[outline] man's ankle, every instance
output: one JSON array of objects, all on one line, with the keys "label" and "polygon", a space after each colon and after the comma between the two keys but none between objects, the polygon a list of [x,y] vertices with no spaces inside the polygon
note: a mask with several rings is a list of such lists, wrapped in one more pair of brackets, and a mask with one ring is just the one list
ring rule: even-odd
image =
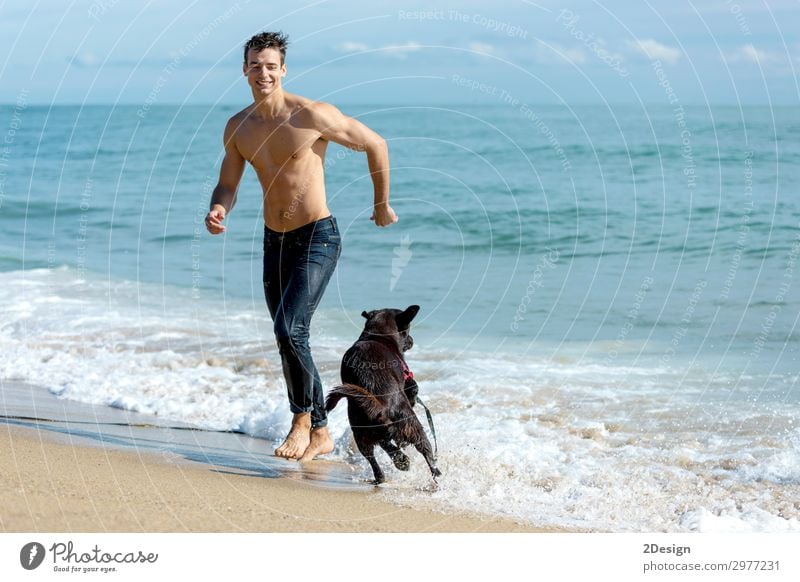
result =
[{"label": "man's ankle", "polygon": [[305,427],[311,428],[311,416],[310,412],[306,412],[302,413],[295,413],[292,420],[292,426]]}]

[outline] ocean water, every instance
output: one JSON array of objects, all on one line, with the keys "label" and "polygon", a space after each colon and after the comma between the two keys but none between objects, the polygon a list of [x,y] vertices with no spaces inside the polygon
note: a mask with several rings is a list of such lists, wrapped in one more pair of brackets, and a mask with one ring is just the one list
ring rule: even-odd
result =
[{"label": "ocean water", "polygon": [[[392,203],[401,221],[389,229],[376,229],[369,219],[371,189],[364,156],[331,145],[326,175],[329,204],[343,231],[343,255],[312,327],[312,348],[326,387],[337,383],[340,357],[361,332],[361,310],[419,304],[422,308],[413,328],[416,345],[406,356],[435,417],[443,478],[434,492],[423,460],[414,451],[409,474],[390,469],[382,494],[393,502],[509,516],[536,524],[607,531],[780,531],[800,529],[800,403],[797,324],[800,313],[800,110],[793,108],[504,107],[500,106],[405,107],[385,106],[342,107],[389,139],[392,162]],[[248,168],[225,236],[211,237],[201,227],[220,162],[222,126],[234,110],[226,107],[33,107],[0,107],[7,142],[0,153],[0,378],[41,384],[60,397],[152,414],[217,430],[235,430],[274,440],[286,435],[290,419],[280,367],[261,288],[261,190]],[[366,479],[372,472],[352,447],[343,406],[330,417],[337,459],[357,465]]]}]

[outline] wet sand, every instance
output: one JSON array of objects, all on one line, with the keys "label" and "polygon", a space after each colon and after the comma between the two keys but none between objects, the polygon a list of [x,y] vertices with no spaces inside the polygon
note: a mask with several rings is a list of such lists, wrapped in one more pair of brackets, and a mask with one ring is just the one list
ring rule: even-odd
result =
[{"label": "wet sand", "polygon": [[508,520],[461,514],[447,514],[392,505],[380,499],[378,488],[354,480],[354,468],[346,463],[320,460],[302,464],[272,456],[273,443],[239,434],[202,431],[131,412],[58,400],[44,389],[20,383],[3,382],[0,411],[0,530],[7,532],[522,532],[551,531]]}]

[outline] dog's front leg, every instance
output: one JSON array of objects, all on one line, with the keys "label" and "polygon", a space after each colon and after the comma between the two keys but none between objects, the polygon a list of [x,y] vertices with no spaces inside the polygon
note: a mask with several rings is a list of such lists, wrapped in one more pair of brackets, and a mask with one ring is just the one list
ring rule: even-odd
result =
[{"label": "dog's front leg", "polygon": [[405,380],[404,387],[404,392],[409,401],[410,404],[413,408],[415,405],[417,400],[416,398],[419,390],[417,382],[412,377]]},{"label": "dog's front leg", "polygon": [[437,467],[432,448],[420,425],[419,432],[420,437],[414,443],[415,448],[422,454],[426,461],[434,478],[441,476],[441,472]]}]

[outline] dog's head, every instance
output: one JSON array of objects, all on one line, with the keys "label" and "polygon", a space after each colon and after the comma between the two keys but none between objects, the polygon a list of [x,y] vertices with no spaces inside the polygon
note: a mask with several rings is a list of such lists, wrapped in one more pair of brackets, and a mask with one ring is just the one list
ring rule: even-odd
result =
[{"label": "dog's head", "polygon": [[370,334],[392,338],[396,339],[398,344],[403,352],[407,351],[413,347],[413,339],[410,334],[410,324],[420,309],[418,305],[411,305],[406,310],[394,309],[383,309],[361,312],[366,321],[364,330]]}]

